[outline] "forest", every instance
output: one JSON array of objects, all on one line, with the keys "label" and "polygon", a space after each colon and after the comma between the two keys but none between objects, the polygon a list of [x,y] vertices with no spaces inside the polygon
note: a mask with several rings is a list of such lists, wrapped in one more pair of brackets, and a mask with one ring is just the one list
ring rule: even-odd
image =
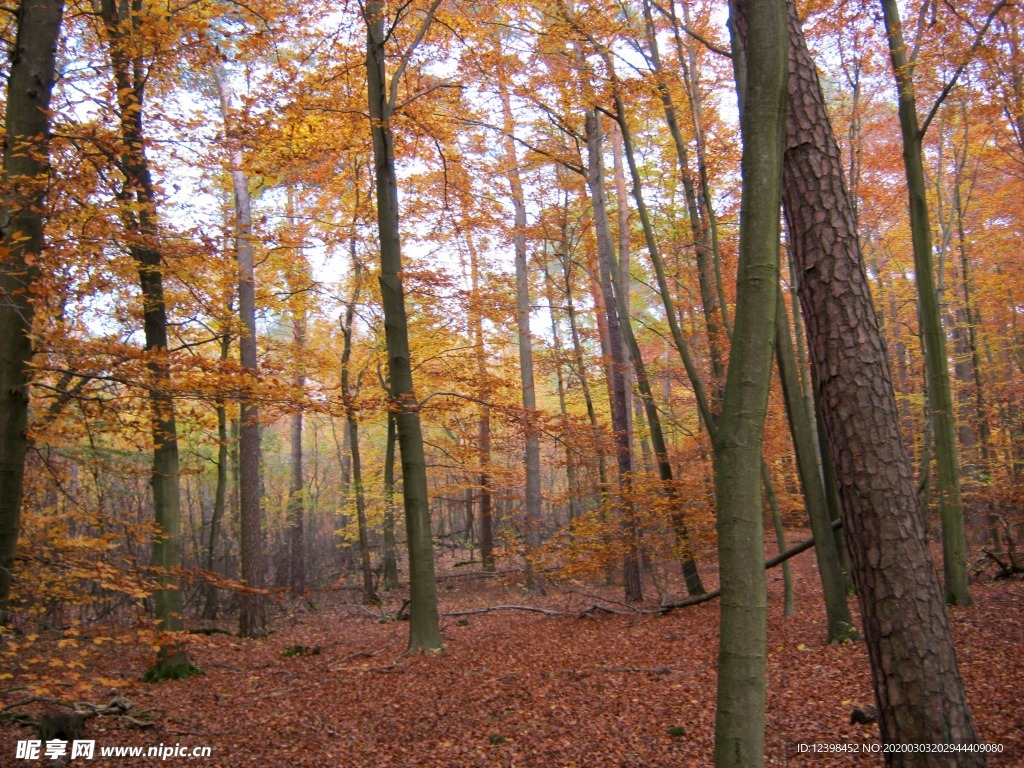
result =
[{"label": "forest", "polygon": [[1024,766],[1024,668],[1024,305],[1014,281],[1024,270],[1024,41],[1015,0],[354,0],[23,0],[2,6],[3,166],[0,178],[0,765],[399,766]]}]

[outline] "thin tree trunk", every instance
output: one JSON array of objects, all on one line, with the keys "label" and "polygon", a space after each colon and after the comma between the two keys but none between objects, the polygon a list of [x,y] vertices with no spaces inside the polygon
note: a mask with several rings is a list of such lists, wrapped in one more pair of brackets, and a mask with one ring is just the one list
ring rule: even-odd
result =
[{"label": "thin tree trunk", "polygon": [[606,463],[601,436],[601,432],[592,396],[586,369],[584,353],[577,322],[572,286],[571,267],[572,263],[568,240],[564,236],[559,256],[563,272],[566,307],[566,316],[568,321],[572,343],[576,377],[580,384],[593,437],[593,442],[597,455],[599,490],[603,499],[608,484]]},{"label": "thin tree trunk", "polygon": [[762,566],[764,539],[761,505],[761,447],[770,386],[779,264],[779,213],[785,131],[786,39],[785,6],[782,0],[740,0],[731,6],[730,23],[743,147],[741,168],[742,188],[736,310],[721,418],[718,423],[714,454],[721,593],[720,634],[715,736],[715,768],[750,768],[763,765],[766,682],[766,579]]},{"label": "thin tree trunk", "polygon": [[[785,532],[777,498],[768,468],[766,463],[760,462],[763,491],[768,504],[779,553],[786,552],[786,545]],[[781,562],[782,569],[784,601],[783,616],[791,616],[795,614],[793,582],[788,560]]]},{"label": "thin tree trunk", "polygon": [[347,303],[342,323],[343,347],[341,358],[341,384],[347,424],[349,449],[351,458],[352,486],[355,496],[358,536],[360,551],[360,562],[363,579],[363,604],[379,604],[380,600],[374,586],[367,526],[365,496],[362,479],[362,470],[359,443],[359,426],[355,399],[358,395],[359,380],[353,384],[350,368],[355,311],[361,288],[362,265],[356,254],[356,241],[353,233],[350,243],[350,250],[352,270],[352,297]]},{"label": "thin tree trunk", "polygon": [[780,284],[778,291],[776,316],[775,345],[776,357],[802,489],[813,534],[817,543],[815,552],[826,610],[828,643],[837,643],[859,638],[846,599],[845,581],[835,540],[831,532],[831,522],[823,479],[818,462],[817,434],[799,391],[799,385],[784,299]]},{"label": "thin tree trunk", "polygon": [[[143,126],[144,79],[141,75],[143,62],[133,57],[134,37],[141,33],[142,16],[111,0],[101,0],[99,8],[112,62],[123,153],[118,163],[124,178],[124,187],[118,192],[119,212],[129,240],[128,249],[138,269],[142,299],[145,346],[147,352],[153,439],[154,446],[151,479],[155,520],[159,531],[153,543],[153,562],[159,573],[159,587],[154,595],[155,613],[159,628],[170,632],[182,629],[182,600],[178,580],[172,571],[180,566],[180,487],[177,433],[168,359],[167,312],[164,294],[155,189],[146,156]],[[153,679],[188,676],[193,669],[181,644],[173,642],[160,648],[156,665],[148,672]]]},{"label": "thin tree trunk", "polygon": [[23,0],[18,4],[16,37],[10,52],[3,149],[2,194],[0,201],[0,248],[5,256],[0,262],[0,393],[0,516],[0,628],[10,623],[8,610],[20,524],[25,460],[29,445],[27,434],[30,374],[29,367],[33,353],[31,335],[34,313],[31,291],[40,276],[39,257],[44,248],[43,209],[49,172],[50,100],[55,77],[56,47],[63,15],[63,0]]},{"label": "thin tree trunk", "polygon": [[482,298],[480,294],[480,274],[478,254],[471,238],[467,238],[467,246],[470,256],[470,267],[471,289],[469,315],[475,353],[478,380],[477,395],[479,400],[478,433],[477,447],[479,458],[479,542],[481,555],[482,571],[494,572],[492,493],[490,473],[491,449],[490,406],[486,404],[489,394],[486,348],[483,330]]},{"label": "thin tree trunk", "polygon": [[[565,387],[565,378],[563,370],[563,345],[555,312],[554,297],[554,282],[551,277],[547,264],[544,264],[544,276],[551,323],[551,329],[555,358],[556,385],[560,412],[564,425],[568,426],[568,411]],[[577,481],[573,447],[569,440],[564,440],[568,507],[568,518],[570,523],[580,515],[577,498]],[[563,241],[566,234],[563,221]]]},{"label": "thin tree trunk", "polygon": [[385,591],[397,588],[399,584],[397,564],[397,548],[395,539],[394,502],[394,479],[395,451],[397,435],[397,424],[394,414],[388,412],[385,458],[383,473],[384,495],[384,512],[383,529],[384,547],[383,570],[383,583]]},{"label": "thin tree trunk", "polygon": [[972,605],[967,576],[967,544],[964,530],[955,424],[945,339],[932,268],[932,245],[922,152],[923,133],[919,129],[913,78],[913,62],[908,62],[897,0],[882,0],[883,16],[898,93],[898,111],[903,142],[903,157],[907,183],[920,325],[923,339],[937,474],[937,493],[942,532],[946,600],[951,604]]},{"label": "thin tree trunk", "polygon": [[[291,476],[290,480],[288,509],[289,543],[289,585],[294,592],[303,592],[307,585],[305,531],[305,518],[306,512],[303,458],[303,410],[300,406],[295,408],[290,417]],[[292,352],[295,369],[293,382],[296,392],[303,392],[306,384],[305,367],[306,326],[307,322],[305,298],[304,292],[308,287],[310,277],[307,263],[300,244],[296,249],[294,258],[298,268],[298,285],[293,286],[292,329]],[[294,189],[290,184],[287,189],[288,224],[294,227]]]},{"label": "thin tree trunk", "polygon": [[530,329],[530,302],[526,234],[527,220],[525,200],[515,148],[514,123],[509,92],[504,78],[499,78],[499,93],[502,105],[504,128],[505,175],[508,181],[514,212],[513,238],[515,257],[517,329],[525,441],[525,514],[526,542],[525,575],[527,592],[544,595],[544,583],[533,566],[533,559],[539,552],[541,540],[540,438],[534,378],[532,339]]},{"label": "thin tree trunk", "polygon": [[[643,7],[649,52],[649,59],[656,82],[666,120],[676,151],[693,239],[701,301],[708,337],[708,346],[711,364],[712,407],[717,411],[720,406],[725,377],[724,356],[721,347],[722,328],[719,323],[719,317],[723,317],[717,284],[715,264],[716,255],[712,247],[710,230],[699,204],[689,166],[687,146],[679,126],[675,107],[662,66],[650,0],[644,0]],[[694,120],[699,113],[694,111]]]},{"label": "thin tree trunk", "polygon": [[[240,540],[241,577],[247,588],[240,596],[240,636],[257,638],[267,633],[266,602],[263,590],[265,583],[265,559],[261,526],[262,519],[260,462],[261,458],[259,410],[253,390],[243,393],[240,404],[239,456]],[[238,273],[238,309],[243,331],[239,339],[240,364],[249,376],[248,388],[254,389],[258,371],[258,357],[256,323],[254,256],[252,238],[251,204],[247,177],[243,169],[243,154],[240,145],[230,148],[231,175],[234,194],[235,218],[235,245]],[[231,113],[231,96],[225,73],[217,62],[213,67],[226,136],[237,143]]]},{"label": "thin tree trunk", "polygon": [[[214,501],[211,517],[205,567],[208,572],[213,573],[216,566],[220,531],[224,517],[227,495],[229,440],[227,422],[226,404],[223,397],[218,396],[215,402],[217,421],[218,444]],[[203,618],[207,620],[215,620],[218,616],[218,587],[212,582],[207,582]],[[226,331],[221,337],[220,361],[224,363],[228,359],[231,337]]]},{"label": "thin tree trunk", "polygon": [[[395,171],[394,144],[390,120],[395,106],[385,69],[384,2],[372,0],[365,5],[364,17],[367,28],[367,68],[369,109],[374,158],[381,268],[380,277],[388,355],[390,407],[394,409],[402,464],[403,489],[410,567],[410,618],[409,653],[437,651],[443,644],[440,634],[426,465],[418,401],[414,389],[408,337],[408,327],[401,273],[402,269],[397,179]],[[422,22],[421,33],[426,29],[439,2],[435,3]],[[412,53],[410,48],[402,59],[403,64]]]},{"label": "thin tree trunk", "polygon": [[587,180],[594,212],[601,293],[604,299],[604,311],[608,330],[610,354],[609,369],[609,396],[619,478],[618,506],[620,518],[627,541],[627,553],[624,560],[625,597],[628,602],[641,602],[643,597],[640,567],[639,532],[632,500],[633,463],[627,418],[628,402],[624,376],[626,361],[623,349],[623,335],[617,311],[611,271],[612,249],[610,228],[606,209],[599,114],[594,108],[587,111],[585,124],[588,154],[588,173]]}]

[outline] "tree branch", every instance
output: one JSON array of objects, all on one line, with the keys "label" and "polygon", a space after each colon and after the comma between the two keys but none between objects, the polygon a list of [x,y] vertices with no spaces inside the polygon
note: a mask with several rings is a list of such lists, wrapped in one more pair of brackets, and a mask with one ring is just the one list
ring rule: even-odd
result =
[{"label": "tree branch", "polygon": [[1009,5],[1008,0],[999,0],[990,12],[981,28],[977,33],[975,39],[964,60],[959,66],[951,78],[940,93],[918,131],[918,141],[922,140],[928,128],[936,115],[939,108],[955,86],[959,78],[982,43],[985,34],[1000,11]]}]

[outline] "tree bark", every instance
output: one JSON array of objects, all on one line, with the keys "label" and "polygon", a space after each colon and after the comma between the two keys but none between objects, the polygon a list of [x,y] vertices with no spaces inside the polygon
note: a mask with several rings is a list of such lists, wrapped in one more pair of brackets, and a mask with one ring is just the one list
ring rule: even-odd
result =
[{"label": "tree bark", "polygon": [[[390,121],[394,107],[389,91],[385,67],[384,3],[377,0],[366,3],[364,14],[367,31],[367,66],[368,96],[374,159],[381,267],[380,278],[388,356],[390,408],[394,409],[402,467],[403,489],[410,567],[410,620],[409,653],[438,651],[444,645],[440,634],[426,465],[418,402],[414,388],[408,338],[408,327],[401,273],[402,269],[397,181],[395,169],[394,144]],[[431,22],[429,15],[423,22],[424,27]]]},{"label": "tree bark", "polygon": [[[180,489],[178,444],[168,354],[167,311],[163,285],[162,262],[156,206],[156,194],[145,150],[143,111],[145,80],[142,74],[143,62],[133,54],[134,37],[141,34],[142,16],[114,0],[101,0],[99,7],[112,63],[123,154],[118,163],[125,181],[118,194],[119,212],[128,237],[128,249],[138,269],[143,306],[143,321],[154,446],[151,479],[155,521],[159,530],[153,545],[153,563],[158,570],[159,587],[154,596],[155,613],[159,628],[170,632],[182,629],[182,600],[178,580],[172,571],[180,566]],[[173,642],[160,648],[156,665],[150,672],[155,679],[187,676],[192,669],[182,646]]]},{"label": "tree bark", "polygon": [[384,467],[383,469],[384,503],[383,536],[384,540],[383,575],[384,590],[389,590],[397,588],[399,584],[397,561],[397,548],[395,539],[394,502],[394,480],[395,450],[397,438],[397,423],[394,415],[389,411],[388,416]]},{"label": "tree bark", "polygon": [[619,478],[618,510],[626,541],[627,551],[624,560],[625,597],[628,602],[641,602],[643,597],[640,567],[639,532],[632,500],[633,460],[628,427],[628,396],[625,385],[626,358],[623,349],[623,334],[617,310],[611,270],[612,244],[605,198],[599,114],[595,109],[589,109],[586,116],[586,134],[588,154],[588,170],[587,181],[593,207],[596,232],[600,287],[604,302],[604,312],[608,329],[610,354],[609,367],[609,396]]},{"label": "tree bark", "polygon": [[763,765],[766,682],[766,580],[762,562],[764,541],[761,499],[761,447],[770,386],[779,260],[779,213],[785,131],[786,59],[786,21],[784,0],[737,0],[729,10],[743,147],[741,168],[742,190],[736,312],[721,417],[718,422],[714,456],[721,594],[720,632],[715,737],[715,768],[749,768]]},{"label": "tree bark", "polygon": [[343,347],[341,358],[341,382],[343,403],[345,407],[349,449],[351,458],[352,486],[355,496],[358,537],[360,549],[360,562],[363,580],[363,604],[379,604],[380,600],[374,586],[368,532],[360,450],[358,413],[355,402],[359,388],[358,378],[353,384],[350,367],[356,303],[359,299],[361,284],[362,266],[357,257],[354,236],[351,241],[352,286],[352,296],[346,307],[342,323]]},{"label": "tree bark", "polygon": [[[790,72],[784,203],[795,263],[801,278],[799,286],[815,379],[839,485],[843,525],[847,533],[880,716],[882,742],[929,744],[944,743],[977,744],[977,737],[964,694],[939,584],[934,577],[921,521],[917,513],[912,465],[904,443],[883,341],[878,328],[844,179],[839,151],[830,126],[815,66],[806,47],[794,4],[789,3]],[[886,754],[888,766],[979,766],[986,761],[980,753],[937,754],[900,752]]]},{"label": "tree bark", "polygon": [[480,401],[478,421],[479,487],[479,543],[481,556],[482,570],[489,572],[495,571],[493,536],[492,492],[490,473],[491,449],[490,406],[485,403],[489,398],[490,388],[487,383],[488,376],[483,323],[482,298],[480,294],[480,274],[478,254],[471,238],[467,238],[467,247],[470,257],[471,290],[469,315],[474,347],[478,379],[477,396]]},{"label": "tree bark", "polygon": [[903,142],[903,157],[907,183],[920,323],[928,385],[929,413],[932,426],[937,474],[937,498],[942,526],[943,557],[946,599],[950,604],[972,605],[967,576],[967,545],[964,531],[955,423],[945,338],[932,268],[932,245],[922,151],[923,133],[919,130],[913,79],[913,62],[908,62],[897,0],[882,0],[883,16],[898,93],[898,111]]},{"label": "tree bark", "polygon": [[[234,196],[235,218],[235,246],[238,274],[238,312],[243,331],[239,339],[239,360],[248,377],[247,391],[243,393],[240,403],[239,455],[240,545],[241,577],[247,589],[240,594],[239,634],[243,637],[262,638],[266,633],[265,566],[262,532],[260,460],[261,456],[259,410],[254,390],[259,373],[256,324],[254,254],[253,247],[251,207],[248,179],[243,169],[243,153],[240,146],[231,146],[230,151],[230,171]],[[218,89],[221,113],[225,124],[225,134],[231,140],[235,133],[231,114],[230,91],[222,66],[216,62],[212,68]]]},{"label": "tree bark", "polygon": [[23,0],[18,4],[16,37],[11,51],[7,87],[3,157],[2,198],[0,202],[0,250],[5,255],[0,262],[0,495],[0,628],[10,622],[8,610],[21,517],[25,459],[29,445],[27,434],[30,377],[29,366],[33,353],[31,337],[34,310],[30,292],[40,276],[39,258],[44,246],[43,208],[49,172],[50,100],[55,77],[56,46],[63,15],[63,0]]},{"label": "tree bark", "polygon": [[[304,592],[307,586],[305,523],[306,512],[303,446],[303,428],[304,416],[301,403],[294,408],[290,418],[290,437],[291,473],[289,489],[288,512],[289,586],[295,592]],[[293,385],[297,393],[302,393],[306,386],[305,363],[307,318],[305,292],[308,288],[310,279],[309,266],[299,244],[293,257],[297,267],[297,284],[289,286],[292,293],[291,321],[292,327],[292,349],[294,370]],[[289,184],[287,190],[287,214],[289,226],[294,227],[295,222],[293,185]]]},{"label": "tree bark", "polygon": [[823,478],[818,464],[816,429],[801,395],[785,305],[780,286],[776,314],[776,356],[797,464],[800,481],[812,531],[817,542],[815,552],[819,574],[822,584],[827,620],[827,639],[830,644],[859,638],[846,599],[845,581],[835,539],[830,531],[831,522]]},{"label": "tree bark", "polygon": [[[227,423],[226,403],[223,397],[218,396],[215,402],[218,440],[214,501],[211,515],[205,567],[208,572],[212,573],[216,565],[216,556],[226,504],[228,473],[228,453],[229,443]],[[205,589],[205,601],[202,617],[208,620],[215,620],[218,616],[218,588],[213,582],[207,582]],[[221,337],[220,361],[224,363],[228,358],[231,338],[225,331]]]},{"label": "tree bark", "polygon": [[540,439],[534,375],[532,339],[530,328],[530,301],[526,235],[527,219],[525,199],[515,148],[514,123],[509,92],[504,78],[499,77],[498,84],[503,116],[505,175],[508,181],[514,212],[513,238],[515,258],[516,296],[516,314],[525,443],[524,459],[526,480],[524,497],[526,546],[525,568],[526,588],[530,593],[544,594],[544,586],[532,563],[541,546],[541,512]]}]

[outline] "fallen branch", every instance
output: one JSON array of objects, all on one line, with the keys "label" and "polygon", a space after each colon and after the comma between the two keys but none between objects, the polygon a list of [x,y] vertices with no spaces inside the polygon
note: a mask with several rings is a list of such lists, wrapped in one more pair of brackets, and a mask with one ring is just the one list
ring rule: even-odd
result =
[{"label": "fallen branch", "polygon": [[674,667],[668,666],[660,667],[625,667],[601,668],[582,670],[569,670],[567,674],[571,677],[582,678],[597,674],[606,673],[632,673],[667,674],[673,671]]},{"label": "fallen branch", "polygon": [[[665,604],[656,609],[645,610],[644,613],[663,615],[677,608],[688,607],[709,601],[719,597],[721,593],[720,588],[686,600]],[[765,571],[775,567],[814,546],[814,537],[812,536],[787,550],[766,561],[764,565]],[[842,526],[841,520],[837,520],[832,523],[831,529],[836,530]]]},{"label": "fallen branch", "polygon": [[501,606],[494,606],[476,610],[449,612],[440,614],[447,617],[457,617],[484,614],[496,611],[505,610],[516,610],[539,613],[551,616],[559,616],[576,615],[532,606],[510,605],[505,605]]}]

